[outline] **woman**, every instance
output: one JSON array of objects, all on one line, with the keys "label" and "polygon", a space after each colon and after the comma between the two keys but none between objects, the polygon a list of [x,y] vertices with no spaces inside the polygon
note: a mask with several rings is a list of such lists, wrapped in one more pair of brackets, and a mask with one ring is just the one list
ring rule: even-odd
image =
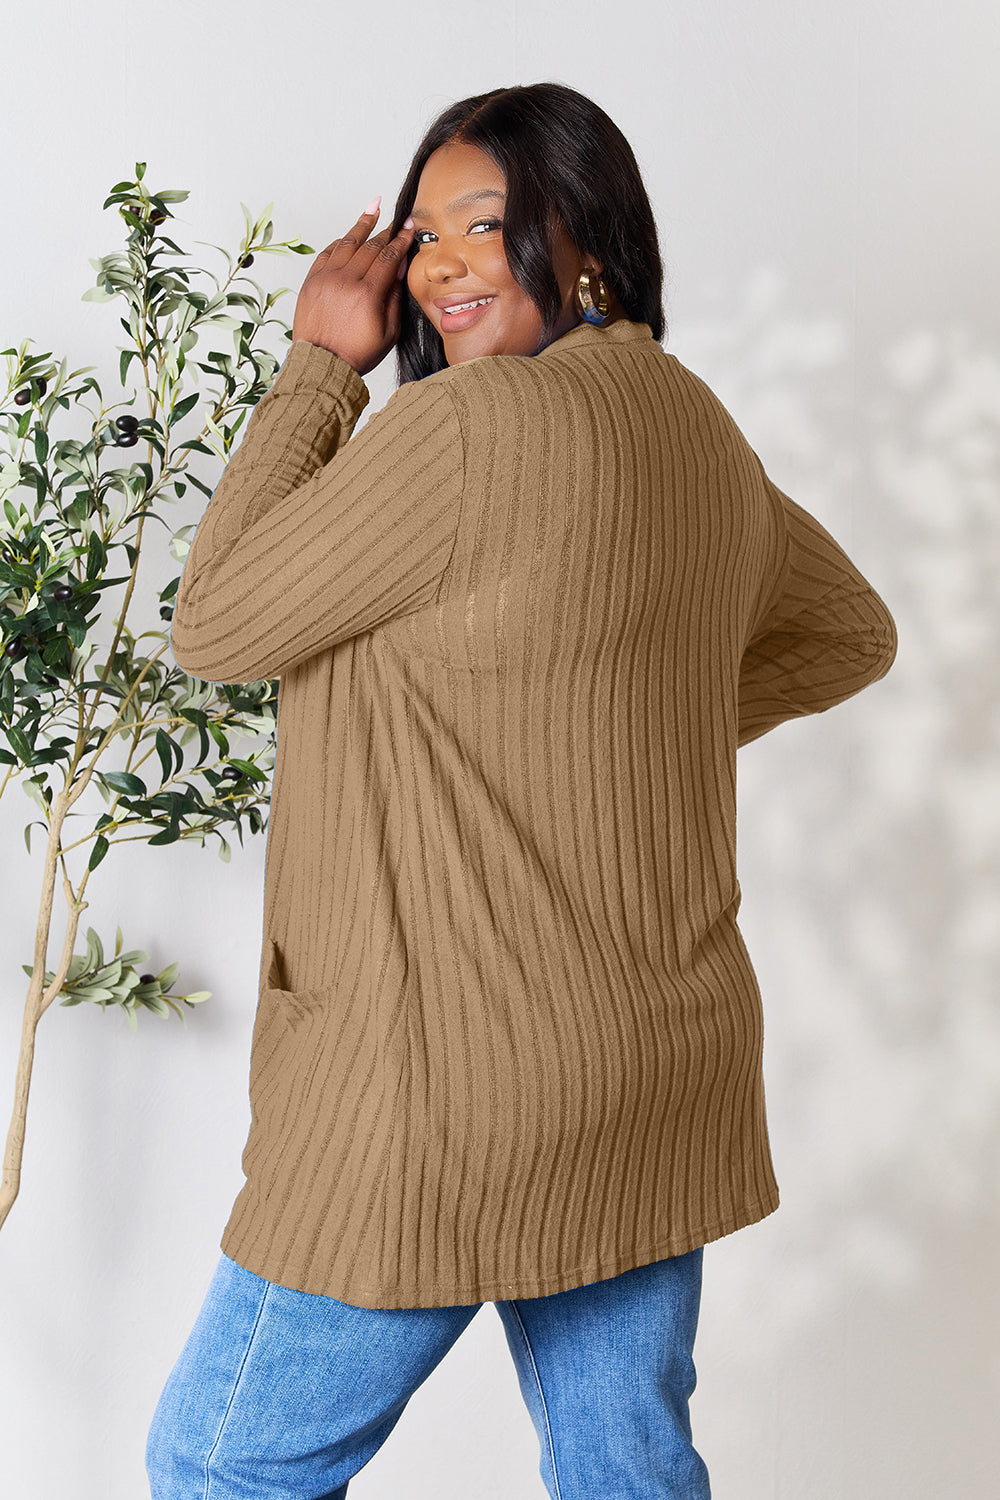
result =
[{"label": "woman", "polygon": [[[280,678],[279,743],[271,805],[244,1175],[202,1311],[160,1398],[146,1450],[154,1499],[341,1496],[485,1299],[496,1303],[540,1441],[542,1481],[558,1497],[706,1497],[710,1484],[688,1423],[703,1246],[777,1208],[761,1087],[761,999],[736,920],[736,749],[786,719],[830,708],[889,670],[896,636],[887,608],[824,528],[775,486],[730,416],[704,383],[663,349],[662,270],[652,213],[632,151],[606,113],[570,88],[547,82],[460,100],[431,125],[415,156],[388,228],[373,235],[379,200],[318,256],[298,296],[291,348],[206,509],[184,568],[171,627],[174,658],[191,675],[224,683]],[[395,347],[400,385],[353,438],[369,394],[362,378]]]}]

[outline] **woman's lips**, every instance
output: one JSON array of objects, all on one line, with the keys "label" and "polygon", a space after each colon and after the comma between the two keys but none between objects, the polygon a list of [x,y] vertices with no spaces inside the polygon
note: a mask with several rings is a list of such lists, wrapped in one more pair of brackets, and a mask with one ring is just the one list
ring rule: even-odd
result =
[{"label": "woman's lips", "polygon": [[445,309],[440,309],[442,331],[461,331],[473,325],[488,311],[497,298],[493,297],[489,302],[481,303],[454,314]]}]

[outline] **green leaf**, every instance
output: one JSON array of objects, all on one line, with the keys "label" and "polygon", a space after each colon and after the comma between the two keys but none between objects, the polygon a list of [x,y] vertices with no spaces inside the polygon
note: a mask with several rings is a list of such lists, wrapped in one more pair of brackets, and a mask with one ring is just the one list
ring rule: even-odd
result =
[{"label": "green leaf", "polygon": [[183,419],[188,413],[197,403],[200,398],[200,392],[195,392],[176,403],[171,413],[171,419],[172,423],[176,423]]},{"label": "green leaf", "polygon": [[104,966],[103,949],[99,935],[92,926],[88,926],[86,934],[87,942],[87,950],[86,961],[88,970],[93,970]]},{"label": "green leaf", "polygon": [[188,708],[179,710],[179,716],[197,726],[199,733],[199,764],[209,756],[209,742],[207,730],[207,716],[202,709]]},{"label": "green leaf", "polygon": [[147,789],[142,779],[131,773],[110,771],[112,772],[95,772],[99,776],[103,776],[104,781],[115,790],[126,795],[143,797],[147,795]]},{"label": "green leaf", "polygon": [[81,601],[85,601],[85,607],[89,609],[94,607],[94,601],[88,601],[87,596],[98,593],[102,590],[129,582],[130,575],[123,575],[115,577],[103,579],[99,581],[88,581],[77,585],[77,596]]},{"label": "green leaf", "polygon": [[88,869],[92,870],[96,868],[107,853],[109,847],[109,841],[102,835],[98,835],[95,841],[88,864]]},{"label": "green leaf", "polygon": [[148,845],[160,845],[172,843],[176,841],[180,838],[179,830],[176,824],[171,824],[170,826],[147,840]]},{"label": "green leaf", "polygon": [[162,1018],[168,1019],[172,1009],[161,996],[139,996],[139,1002],[146,1008]]},{"label": "green leaf", "polygon": [[95,690],[100,687],[103,695],[108,694],[120,697],[126,696],[126,690],[120,685],[109,680],[102,683],[99,678],[81,680],[79,687],[82,692],[91,689]]},{"label": "green leaf", "polygon": [[[36,820],[29,823],[24,830],[24,838],[27,851],[30,856],[30,831],[34,826],[39,826],[47,830],[47,825]],[[31,971],[29,968],[29,975]]]},{"label": "green leaf", "polygon": [[30,777],[21,783],[22,789],[36,804],[45,815],[49,810],[48,803],[45,798],[44,776]]},{"label": "green leaf", "polygon": [[173,770],[173,756],[171,750],[171,743],[162,728],[157,727],[155,738],[155,745],[161,764],[163,781],[169,780]]},{"label": "green leaf", "polygon": [[33,749],[21,730],[16,725],[7,725],[4,731],[11,746],[18,759],[26,765],[30,765],[32,761]]},{"label": "green leaf", "polygon": [[86,569],[86,577],[89,582],[98,576],[107,563],[107,552],[99,535],[94,531],[90,536]]},{"label": "green leaf", "polygon": [[90,982],[96,985],[107,986],[114,988],[121,985],[124,965],[120,959],[113,959],[94,971],[90,977]]},{"label": "green leaf", "polygon": [[87,1001],[96,1002],[103,1000],[111,1000],[115,998],[112,990],[93,985],[79,987],[74,991],[77,1002]]}]

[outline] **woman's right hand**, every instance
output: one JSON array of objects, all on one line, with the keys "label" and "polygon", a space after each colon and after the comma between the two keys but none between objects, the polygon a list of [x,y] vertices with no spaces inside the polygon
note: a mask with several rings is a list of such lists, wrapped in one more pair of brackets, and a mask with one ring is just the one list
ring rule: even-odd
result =
[{"label": "woman's right hand", "polygon": [[414,232],[412,219],[408,219],[394,237],[387,228],[368,239],[368,232],[378,220],[378,199],[374,211],[365,211],[344,235],[319,252],[299,292],[293,322],[292,339],[320,345],[343,358],[363,376],[378,365],[393,347],[399,337],[402,278]]}]

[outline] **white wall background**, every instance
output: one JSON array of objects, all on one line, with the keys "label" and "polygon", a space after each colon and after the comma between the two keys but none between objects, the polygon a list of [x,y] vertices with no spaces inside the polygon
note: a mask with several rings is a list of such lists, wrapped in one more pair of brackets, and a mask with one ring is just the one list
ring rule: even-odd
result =
[{"label": "white wall background", "polygon": [[[714,386],[778,482],[830,527],[892,607],[900,652],[889,678],[826,716],[786,726],[740,753],[742,926],[764,991],[770,1134],[784,1203],[771,1219],[708,1247],[693,1419],[717,1500],[981,1500],[997,1495],[1000,1320],[997,1292],[1000,1124],[997,908],[1000,320],[996,298],[1000,19],[992,0],[753,0],[494,5],[214,4],[37,3],[4,7],[0,339],[90,366],[115,393],[120,305],[81,303],[95,257],[123,247],[121,221],[101,201],[143,159],[148,186],[190,189],[175,226],[185,252],[220,272],[224,263],[198,240],[237,248],[243,200],[255,213],[273,199],[277,236],[325,246],[378,191],[389,207],[420,132],[446,102],[499,85],[559,79],[596,98],[633,142],[657,212],[668,276],[668,348]],[[207,847],[124,845],[92,876],[83,923],[148,951],[150,969],[181,961],[181,989],[214,991],[185,1027],[143,1014],[136,1039],[118,1012],[52,1007],[40,1026],[20,1198],[0,1236],[2,1471],[6,1492],[34,1500],[133,1500],[146,1493],[143,1445],[156,1398],[201,1302],[240,1177],[259,948],[264,840],[251,838],[227,866]],[[494,1308],[487,1303],[350,1489],[357,1499],[542,1500],[537,1448]],[[5,1127],[41,876],[21,830],[37,810],[14,785],[0,804],[0,1100]],[[279,309],[289,324],[308,259],[259,257],[251,274],[265,287],[292,286]],[[392,389],[389,361],[370,380],[376,410]],[[150,601],[173,565],[165,555],[144,581]],[[202,502],[191,492],[170,523],[198,519]]]}]

